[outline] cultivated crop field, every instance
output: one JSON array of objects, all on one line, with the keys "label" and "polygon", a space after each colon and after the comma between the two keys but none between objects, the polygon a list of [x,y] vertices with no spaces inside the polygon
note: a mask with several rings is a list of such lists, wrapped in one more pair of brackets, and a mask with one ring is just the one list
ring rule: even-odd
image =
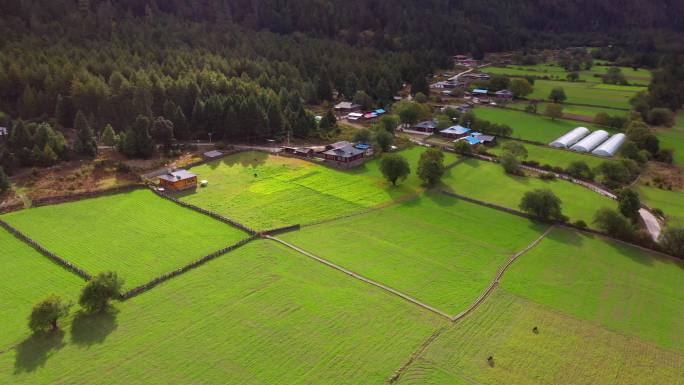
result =
[{"label": "cultivated crop field", "polygon": [[[572,120],[580,120],[584,122],[592,122],[598,113],[605,113],[611,116],[627,116],[627,111],[609,108],[566,104],[563,107],[563,113],[566,118]],[[508,103],[506,107],[524,111],[530,102],[524,101]],[[550,104],[547,102],[542,102],[537,104],[538,114],[543,114],[547,105]],[[581,125],[585,123],[577,123]]]},{"label": "cultivated crop field", "polygon": [[[504,75],[513,77],[532,76],[540,78],[548,78],[552,80],[566,80],[568,73],[564,68],[554,63],[545,63],[534,65],[510,65],[506,67],[498,67],[490,66],[482,69],[483,72],[491,74]],[[619,67],[629,84],[647,86],[652,76],[649,70],[639,69],[635,70],[629,67]],[[579,80],[584,82],[593,83],[602,83],[601,76],[608,72],[609,66],[594,65],[590,70],[579,71]]]},{"label": "cultivated crop field", "polygon": [[569,217],[571,222],[583,220],[590,226],[596,211],[602,207],[616,208],[617,204],[612,200],[581,186],[562,180],[546,181],[538,178],[513,176],[506,174],[500,165],[489,162],[470,159],[453,168],[450,174],[442,181],[455,193],[518,210],[520,201],[525,192],[543,188],[552,190],[562,201],[562,212]]},{"label": "cultivated crop field", "polygon": [[635,86],[623,86],[607,84],[600,84],[585,82],[575,82],[544,80],[537,80],[534,85],[534,91],[527,98],[536,99],[547,100],[552,89],[556,87],[563,87],[567,97],[566,103],[583,104],[595,106],[607,107],[625,110],[630,108],[629,99],[639,92],[646,89],[645,87]]},{"label": "cultivated crop field", "polygon": [[[527,161],[536,161],[541,165],[549,165],[557,167],[567,168],[573,161],[581,161],[585,163],[591,168],[596,167],[606,161],[610,161],[611,158],[606,158],[573,152],[573,151],[557,149],[552,147],[520,143],[527,149],[528,153]],[[486,150],[489,152],[498,156],[503,152],[503,145],[507,140],[500,140],[497,146]]]},{"label": "cultivated crop field", "polygon": [[0,321],[2,328],[0,335],[0,352],[29,334],[26,324],[28,315],[35,304],[50,294],[56,294],[74,300],[85,281],[76,275],[60,267],[0,227],[0,284]]},{"label": "cultivated crop field", "polygon": [[[209,186],[180,196],[182,200],[225,215],[251,227],[262,230],[296,224],[306,224],[334,218],[362,211],[421,192],[420,181],[415,172],[420,154],[426,149],[415,147],[401,152],[411,163],[412,174],[397,187],[392,187],[382,176],[379,170],[379,161],[375,160],[349,171],[341,171],[302,160],[268,155],[256,152],[244,152],[191,169],[201,178],[209,181]],[[455,155],[445,154],[445,164],[455,161]]]},{"label": "cultivated crop field", "polygon": [[451,315],[457,314],[473,302],[482,292],[509,257],[525,247],[542,233],[545,226],[528,220],[436,193],[430,193],[419,198],[384,209],[323,224],[304,228],[300,231],[282,235],[284,240],[364,276],[403,292]]},{"label": "cultivated crop field", "polygon": [[74,202],[17,211],[0,217],[53,252],[93,275],[101,271],[114,270],[124,278],[126,287],[130,288],[144,283],[161,274],[176,269],[205,255],[235,243],[248,236],[245,232],[161,198],[147,190],[137,190],[131,192],[106,196]]},{"label": "cultivated crop field", "polygon": [[560,119],[553,120],[541,114],[533,114],[516,110],[497,108],[477,108],[475,111],[476,116],[485,120],[495,123],[509,125],[513,130],[512,137],[522,139],[544,143],[549,143],[577,127],[582,126],[586,127],[592,131],[600,129],[610,131],[609,129],[589,123]]},{"label": "cultivated crop field", "polygon": [[[468,385],[472,384],[495,385],[505,384],[514,385],[549,384],[583,385],[590,384],[660,384],[683,385],[684,381],[681,370],[684,365],[684,355],[608,328],[596,323],[582,320],[525,299],[499,288],[476,311],[440,336],[406,371],[399,380],[399,384],[441,385],[446,384]],[[494,359],[491,367],[487,360],[490,355]],[[538,334],[532,331],[533,327],[538,327]],[[523,258],[514,264],[524,263]]]},{"label": "cultivated crop field", "polygon": [[227,383],[252,384],[283,383],[382,383],[435,330],[446,325],[446,321],[383,291],[349,278],[345,275],[269,241],[256,241],[172,280],[147,293],[117,305],[119,312],[92,317],[82,317],[64,327],[66,334],[48,344],[30,340],[16,349],[0,355],[0,383],[15,384],[58,383],[101,383],[104,373],[109,384]]}]

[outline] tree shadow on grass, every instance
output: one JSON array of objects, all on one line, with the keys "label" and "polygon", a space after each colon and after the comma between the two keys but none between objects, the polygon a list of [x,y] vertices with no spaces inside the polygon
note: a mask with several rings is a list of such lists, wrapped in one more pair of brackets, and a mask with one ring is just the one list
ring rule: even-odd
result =
[{"label": "tree shadow on grass", "polygon": [[71,339],[73,343],[83,346],[89,346],[104,342],[108,335],[114,331],[117,327],[117,323],[116,318],[119,311],[112,307],[107,308],[104,312],[92,314],[80,311],[76,314],[72,322],[71,331]]},{"label": "tree shadow on grass", "polygon": [[65,334],[61,329],[53,332],[34,334],[15,347],[16,352],[16,356],[14,368],[15,373],[31,372],[44,365],[49,358],[66,345],[63,340]]}]

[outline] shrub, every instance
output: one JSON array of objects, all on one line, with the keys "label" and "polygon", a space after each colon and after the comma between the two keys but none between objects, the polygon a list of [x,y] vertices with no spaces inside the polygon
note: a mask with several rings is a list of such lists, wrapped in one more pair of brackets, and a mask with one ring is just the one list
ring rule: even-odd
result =
[{"label": "shrub", "polygon": [[650,124],[656,126],[661,126],[672,127],[674,124],[674,115],[672,111],[666,108],[653,108],[648,112],[647,119]]},{"label": "shrub", "polygon": [[581,220],[578,220],[573,223],[573,225],[576,227],[582,229],[586,229],[587,227],[587,225],[585,221]]},{"label": "shrub", "polygon": [[556,175],[553,173],[543,173],[540,175],[540,179],[547,180],[554,180],[556,179]]},{"label": "shrub", "polygon": [[594,222],[599,229],[614,237],[625,240],[631,240],[634,236],[634,230],[629,220],[617,211],[604,207],[597,211],[594,218]]},{"label": "shrub", "polygon": [[663,248],[671,254],[680,258],[684,258],[684,228],[668,227],[663,232],[660,237],[660,243]]}]

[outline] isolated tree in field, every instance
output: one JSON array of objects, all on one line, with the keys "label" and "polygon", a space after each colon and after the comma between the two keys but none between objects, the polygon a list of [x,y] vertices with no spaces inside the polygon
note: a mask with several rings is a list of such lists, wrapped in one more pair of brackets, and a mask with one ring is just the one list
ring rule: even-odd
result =
[{"label": "isolated tree in field", "polygon": [[641,207],[641,204],[639,196],[634,190],[626,188],[619,190],[617,194],[618,208],[621,214],[627,218],[631,219],[633,223],[637,222],[639,218],[639,211]]},{"label": "isolated tree in field", "polygon": [[121,289],[123,285],[123,280],[114,272],[103,272],[92,278],[83,288],[79,300],[79,304],[90,313],[101,312],[107,308],[111,299],[115,299],[119,297],[121,293]]},{"label": "isolated tree in field", "polygon": [[58,329],[58,320],[66,316],[69,312],[70,304],[65,303],[59,296],[51,295],[34,306],[29,317],[29,328],[35,333],[47,331],[54,331]]},{"label": "isolated tree in field", "polygon": [[445,171],[444,158],[444,154],[440,151],[434,148],[430,148],[421,154],[417,171],[418,175],[425,185],[430,186],[436,185],[441,179]]},{"label": "isolated tree in field", "polygon": [[90,127],[90,125],[82,111],[78,111],[75,118],[75,127],[77,134],[74,144],[74,150],[78,153],[89,157],[93,157],[98,153],[97,143],[93,131]]},{"label": "isolated tree in field", "polygon": [[684,228],[667,227],[663,232],[660,237],[660,245],[671,254],[675,256],[680,258],[684,258]]},{"label": "isolated tree in field", "polygon": [[625,240],[629,240],[633,238],[634,230],[629,220],[617,211],[609,208],[604,207],[598,210],[595,215],[593,223],[601,230],[614,237]]},{"label": "isolated tree in field", "polygon": [[548,98],[554,103],[558,104],[564,102],[567,98],[563,87],[556,87],[551,90],[551,91]]},{"label": "isolated tree in field", "polygon": [[510,174],[517,175],[521,174],[520,167],[520,162],[516,156],[512,153],[508,151],[504,151],[499,158],[499,162],[503,168],[505,172]]},{"label": "isolated tree in field", "polygon": [[569,175],[575,178],[590,180],[593,180],[594,174],[589,166],[583,161],[574,161],[569,164],[566,171]]},{"label": "isolated tree in field", "polygon": [[404,180],[410,173],[410,169],[408,161],[403,157],[397,154],[385,154],[380,161],[380,169],[384,177],[395,186],[396,186],[398,180]]},{"label": "isolated tree in field", "polygon": [[101,136],[101,143],[106,146],[115,146],[118,140],[118,138],[113,128],[110,124],[107,124],[104,129]]},{"label": "isolated tree in field", "polygon": [[371,142],[372,138],[372,132],[368,129],[362,128],[355,132],[355,133],[352,140],[354,141],[354,142],[367,144]]},{"label": "isolated tree in field", "polygon": [[579,76],[579,72],[575,71],[571,72],[570,72],[566,75],[566,79],[571,82],[575,82],[575,81],[579,80],[580,74]]},{"label": "isolated tree in field", "polygon": [[0,167],[0,194],[3,194],[9,190],[11,186],[11,182],[10,179],[1,166]]},{"label": "isolated tree in field", "polygon": [[379,129],[375,134],[375,143],[381,152],[386,152],[390,151],[391,147],[394,142],[394,136],[388,132],[383,129]]},{"label": "isolated tree in field", "polygon": [[464,155],[468,155],[472,153],[472,149],[471,145],[464,140],[459,140],[454,143],[454,150],[459,154]]},{"label": "isolated tree in field", "polygon": [[521,98],[527,96],[533,92],[533,87],[527,79],[521,78],[516,78],[511,81],[510,86],[510,90],[516,98]]},{"label": "isolated tree in field", "polygon": [[546,105],[545,109],[544,114],[549,117],[553,120],[559,119],[563,117],[563,106],[560,104],[555,103],[551,103]]},{"label": "isolated tree in field", "polygon": [[399,123],[399,118],[395,115],[390,115],[386,114],[381,117],[378,121],[377,125],[381,128],[390,133],[395,133],[397,127]]},{"label": "isolated tree in field", "polygon": [[526,159],[528,155],[528,152],[525,146],[520,143],[516,141],[507,141],[503,144],[502,149],[511,153],[518,159]]},{"label": "isolated tree in field", "polygon": [[526,192],[522,198],[519,206],[521,210],[530,214],[536,217],[548,220],[564,220],[561,207],[562,203],[560,199],[549,189],[534,189],[536,190]]}]

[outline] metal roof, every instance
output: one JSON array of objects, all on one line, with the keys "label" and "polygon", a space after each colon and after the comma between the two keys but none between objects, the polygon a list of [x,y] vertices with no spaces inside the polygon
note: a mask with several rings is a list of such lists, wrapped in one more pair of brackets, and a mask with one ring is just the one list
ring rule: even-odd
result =
[{"label": "metal roof", "polygon": [[440,131],[441,133],[448,134],[452,134],[461,135],[466,133],[470,131],[470,129],[462,126],[460,125],[454,125],[456,126],[447,127],[449,128]]},{"label": "metal roof", "polygon": [[435,129],[437,126],[437,122],[433,120],[429,120],[431,121],[427,121],[421,122],[415,125],[414,127],[424,128],[431,129]]},{"label": "metal roof", "polygon": [[216,150],[212,150],[204,153],[203,156],[209,158],[213,158],[222,156],[224,154],[220,151]]},{"label": "metal roof", "polygon": [[477,137],[475,137],[471,135],[468,136],[464,138],[470,145],[475,145],[480,143],[482,141]]},{"label": "metal roof", "polygon": [[197,175],[186,170],[182,169],[176,171],[161,175],[159,178],[167,181],[172,182],[183,180],[190,179],[197,176]]},{"label": "metal roof", "polygon": [[339,148],[335,148],[324,152],[324,154],[335,156],[348,157],[352,157],[356,155],[363,154],[364,150],[359,149],[350,144]]},{"label": "metal roof", "polygon": [[483,94],[487,94],[488,92],[488,90],[486,89],[475,89],[471,92],[474,93]]}]

